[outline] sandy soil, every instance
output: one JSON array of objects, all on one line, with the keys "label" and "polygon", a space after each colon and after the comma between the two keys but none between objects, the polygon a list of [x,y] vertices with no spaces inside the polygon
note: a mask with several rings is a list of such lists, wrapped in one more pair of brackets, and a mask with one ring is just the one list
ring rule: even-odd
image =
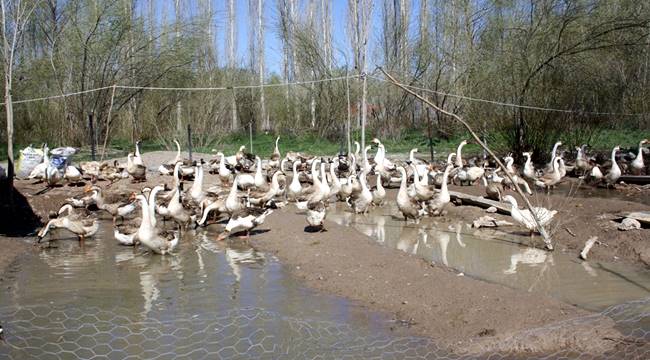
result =
[{"label": "sandy soil", "polygon": [[[352,229],[327,222],[327,233],[306,233],[304,215],[296,214],[293,205],[275,212],[251,239],[254,245],[264,251],[274,254],[310,287],[352,299],[369,308],[393,314],[395,330],[432,337],[457,351],[476,352],[502,350],[506,351],[543,352],[569,347],[579,351],[604,352],[614,343],[602,339],[621,337],[610,319],[596,316],[589,321],[572,322],[571,319],[583,318],[590,313],[547,297],[518,291],[462,276],[444,267],[432,265],[408,254],[377,245],[373,240]],[[617,260],[649,264],[650,254],[644,240],[650,234],[648,229],[626,232],[617,231],[608,220],[598,217],[606,212],[650,210],[649,206],[619,200],[579,199],[567,202],[564,195],[550,195],[550,202],[563,205],[559,208],[562,221],[554,236],[557,249],[578,253],[589,235],[597,235],[607,246],[595,246],[591,257],[611,261],[617,256]],[[38,215],[45,221],[48,212],[56,210],[66,197],[82,194],[82,187],[59,187],[40,195],[33,195],[45,186],[26,181],[17,181],[17,186],[26,197]],[[449,206],[448,218],[461,218],[469,222],[486,212],[481,209],[469,206]],[[129,191],[138,190],[144,185],[120,181],[107,189],[108,198],[125,197]],[[170,158],[168,152],[145,156],[146,163],[157,164]],[[171,178],[150,173],[147,184],[171,183]],[[485,190],[481,187],[452,188],[480,196]],[[14,259],[3,252],[0,256],[0,269]],[[205,185],[216,183],[216,177],[206,174]],[[522,228],[512,227],[504,231],[522,232]],[[387,196],[394,198],[396,190],[392,189]],[[563,320],[562,326],[551,326]],[[563,229],[568,227],[575,237]],[[5,246],[4,240],[0,238],[0,246]],[[16,248],[17,253],[27,249]]]},{"label": "sandy soil", "polygon": [[[523,330],[537,328],[563,320],[584,316],[589,313],[538,294],[529,294],[462,276],[446,268],[432,265],[418,258],[402,252],[377,245],[375,241],[355,231],[331,222],[326,223],[327,231],[322,233],[308,233],[304,231],[306,223],[303,215],[295,214],[293,207],[271,214],[258,234],[252,237],[253,244],[264,251],[274,253],[282,262],[291,266],[292,273],[311,287],[356,300],[369,307],[386,311],[394,315],[395,327],[408,326],[417,333],[443,342],[455,349],[494,350],[507,350],[544,351],[570,345],[587,352],[599,337],[592,338],[586,337],[577,341],[572,337],[561,336],[552,330],[544,331],[551,341],[516,340],[516,334]],[[602,318],[590,325],[589,333],[617,337],[610,320]],[[583,331],[571,326],[560,329],[567,333]],[[513,342],[502,342],[507,338]]]}]

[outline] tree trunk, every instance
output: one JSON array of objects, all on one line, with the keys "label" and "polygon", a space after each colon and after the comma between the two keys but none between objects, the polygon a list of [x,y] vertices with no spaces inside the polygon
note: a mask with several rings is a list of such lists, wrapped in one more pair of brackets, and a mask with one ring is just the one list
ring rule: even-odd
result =
[{"label": "tree trunk", "polygon": [[[231,86],[234,79],[236,65],[235,61],[235,11],[234,0],[228,0],[228,36],[227,43],[228,65],[230,71],[231,81]],[[240,127],[237,115],[236,92],[233,88],[231,99],[231,130],[235,131]]]},{"label": "tree trunk", "polygon": [[264,130],[270,130],[270,125],[269,120],[266,114],[265,100],[264,79],[264,36],[263,13],[263,0],[258,0],[257,5],[257,37],[258,49],[257,53],[260,91],[260,114],[262,125]]},{"label": "tree trunk", "polygon": [[10,189],[13,189],[14,167],[14,158],[13,145],[14,129],[13,108],[11,90],[11,82],[7,79],[5,79],[5,95],[4,93],[7,127],[7,172],[8,180],[10,185]]}]

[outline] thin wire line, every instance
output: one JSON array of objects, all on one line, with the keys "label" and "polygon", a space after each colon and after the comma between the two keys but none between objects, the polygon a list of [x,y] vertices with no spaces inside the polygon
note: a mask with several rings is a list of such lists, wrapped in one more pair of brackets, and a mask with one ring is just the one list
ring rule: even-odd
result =
[{"label": "thin wire line", "polygon": [[[297,85],[313,84],[322,82],[335,81],[353,78],[358,78],[363,75],[349,75],[338,77],[294,82],[278,83],[273,83],[258,85],[241,85],[229,87],[158,87],[140,86],[114,85],[59,95],[12,101],[12,104],[20,104],[61,98],[104,90],[112,88],[147,90],[172,91],[217,91],[237,89],[265,88],[270,87],[279,87]],[[0,103],[1,107],[5,105],[4,103]]]},{"label": "thin wire line", "polygon": [[159,87],[137,86],[117,85],[118,88],[129,89],[175,91],[210,91],[221,90],[244,89],[258,88],[277,87],[312,84],[323,82],[343,80],[347,78],[357,78],[361,75],[352,75],[348,76],[344,76],[331,78],[294,82],[290,83],[271,83],[259,85],[241,85],[229,87]]},{"label": "thin wire line", "polygon": [[[114,87],[112,86],[103,87],[70,93],[60,95],[56,95],[44,97],[29,99],[14,101],[12,101],[12,104],[16,104],[27,103],[31,102],[48,100],[52,99],[63,98],[82,94],[94,92],[109,89]],[[2,103],[0,105],[4,106],[6,104]]]},{"label": "thin wire line", "polygon": [[[471,101],[491,104],[501,106],[516,108],[520,108],[532,110],[553,112],[570,113],[592,115],[630,116],[640,116],[649,115],[649,113],[621,113],[599,112],[588,112],[562,109],[539,107],[537,106],[521,105],[490,100],[447,93],[426,88],[419,87],[411,85],[401,84],[405,87],[413,89],[461,99]],[[380,82],[388,82],[388,80],[372,75],[367,76]]]}]

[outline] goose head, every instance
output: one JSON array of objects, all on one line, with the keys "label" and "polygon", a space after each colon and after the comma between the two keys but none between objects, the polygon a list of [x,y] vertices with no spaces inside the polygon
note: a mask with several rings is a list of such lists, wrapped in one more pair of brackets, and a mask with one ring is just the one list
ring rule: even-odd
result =
[{"label": "goose head", "polygon": [[517,202],[515,198],[513,196],[509,195],[505,195],[502,199],[504,201],[510,203],[513,207],[517,207]]}]

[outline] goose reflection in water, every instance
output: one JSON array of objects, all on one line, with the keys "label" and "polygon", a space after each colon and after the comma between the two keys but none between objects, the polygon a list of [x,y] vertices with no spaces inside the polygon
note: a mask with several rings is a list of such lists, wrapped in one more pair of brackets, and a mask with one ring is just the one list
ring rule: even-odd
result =
[{"label": "goose reflection in water", "polygon": [[225,252],[226,259],[235,277],[236,284],[241,281],[242,265],[261,264],[264,260],[263,254],[259,253],[253,248],[244,244],[231,244],[230,246],[226,247]]},{"label": "goose reflection in water", "polygon": [[143,320],[152,309],[153,305],[160,295],[160,291],[158,285],[162,276],[163,276],[171,270],[171,265],[172,257],[148,257],[149,262],[143,267],[139,273],[141,290],[144,300],[143,312],[141,313]]},{"label": "goose reflection in water", "polygon": [[536,266],[549,263],[553,264],[552,254],[550,254],[546,251],[534,248],[529,248],[517,253],[511,255],[510,262],[510,266],[508,269],[504,270],[504,274],[514,274],[517,272],[517,268],[519,264],[524,264],[532,266]]}]

